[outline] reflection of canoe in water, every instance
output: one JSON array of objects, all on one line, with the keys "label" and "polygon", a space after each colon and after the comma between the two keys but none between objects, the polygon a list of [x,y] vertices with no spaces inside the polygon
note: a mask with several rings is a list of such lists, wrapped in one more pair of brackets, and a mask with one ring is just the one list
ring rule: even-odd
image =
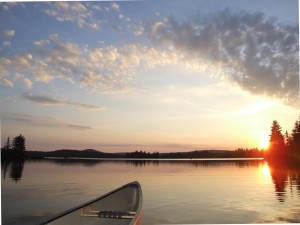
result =
[{"label": "reflection of canoe in water", "polygon": [[137,182],[131,182],[98,198],[76,207],[69,210],[51,218],[41,224],[56,225],[92,225],[97,224],[106,225],[110,224],[127,225],[136,225],[141,224],[141,218],[142,214],[141,210],[142,206],[142,193],[140,184]]}]

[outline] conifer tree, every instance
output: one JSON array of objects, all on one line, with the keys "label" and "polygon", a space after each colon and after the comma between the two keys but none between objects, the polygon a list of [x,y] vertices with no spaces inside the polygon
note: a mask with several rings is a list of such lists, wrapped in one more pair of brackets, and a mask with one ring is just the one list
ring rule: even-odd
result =
[{"label": "conifer tree", "polygon": [[271,129],[270,142],[269,140],[270,145],[269,150],[275,154],[279,153],[280,152],[284,152],[285,148],[285,144],[284,137],[281,132],[281,127],[278,122],[279,121],[274,120],[272,124]]},{"label": "conifer tree", "polygon": [[294,150],[300,154],[300,117],[299,120],[295,122],[294,128],[293,128],[291,136],[292,140],[291,146],[292,148],[292,150]]},{"label": "conifer tree", "polygon": [[285,140],[285,144],[287,149],[290,150],[291,150],[292,146],[292,136],[286,131],[284,136]]},{"label": "conifer tree", "polygon": [[13,140],[13,144],[12,149],[17,152],[22,152],[26,150],[25,139],[25,137],[24,136],[20,134],[20,135],[14,138]]},{"label": "conifer tree", "polygon": [[10,139],[8,136],[7,140],[4,145],[3,149],[6,150],[6,151],[11,149]]}]

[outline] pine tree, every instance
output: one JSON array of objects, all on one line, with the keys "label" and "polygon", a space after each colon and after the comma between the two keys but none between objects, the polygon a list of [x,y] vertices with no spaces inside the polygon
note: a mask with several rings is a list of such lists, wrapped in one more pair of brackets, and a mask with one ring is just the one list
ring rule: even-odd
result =
[{"label": "pine tree", "polygon": [[4,145],[3,149],[7,151],[11,149],[10,139],[8,136],[7,140]]},{"label": "pine tree", "polygon": [[14,138],[13,140],[13,144],[12,149],[17,152],[24,152],[26,149],[25,141],[25,137],[20,134],[20,135]]},{"label": "pine tree", "polygon": [[270,145],[269,149],[272,153],[273,154],[279,154],[280,152],[284,152],[286,148],[285,144],[284,137],[281,132],[281,127],[278,122],[279,121],[274,120],[272,124],[271,129],[270,142],[269,140]]},{"label": "pine tree", "polygon": [[284,139],[285,137],[285,144],[287,149],[290,150],[291,150],[292,144],[292,137],[286,130],[285,134]]},{"label": "pine tree", "polygon": [[291,136],[292,141],[291,145],[292,149],[293,150],[300,153],[300,117],[299,120],[295,122],[294,128],[293,128]]}]

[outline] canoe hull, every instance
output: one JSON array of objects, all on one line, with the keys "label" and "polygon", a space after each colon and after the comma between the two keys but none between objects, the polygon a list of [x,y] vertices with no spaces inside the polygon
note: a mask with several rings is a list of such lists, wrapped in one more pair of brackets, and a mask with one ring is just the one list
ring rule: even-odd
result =
[{"label": "canoe hull", "polygon": [[64,212],[41,223],[41,225],[84,225],[103,224],[101,225],[109,224],[132,225],[140,225],[142,216],[142,194],[141,187],[139,183],[135,181],[127,184],[93,200],[73,208]]}]

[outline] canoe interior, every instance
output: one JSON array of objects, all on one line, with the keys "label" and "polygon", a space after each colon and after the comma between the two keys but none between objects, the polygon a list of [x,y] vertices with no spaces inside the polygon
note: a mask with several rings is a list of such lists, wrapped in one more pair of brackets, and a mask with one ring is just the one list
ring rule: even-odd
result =
[{"label": "canoe interior", "polygon": [[[120,188],[113,191],[97,199],[87,203],[81,206],[76,207],[42,224],[53,225],[106,225],[110,224],[111,225],[115,224],[122,225],[131,225],[136,224],[140,218],[141,206],[142,201],[142,197],[140,185],[136,182],[132,182],[132,183],[125,185]],[[125,211],[132,212],[132,218],[114,219],[116,218],[100,218],[96,215],[98,211]]]}]

